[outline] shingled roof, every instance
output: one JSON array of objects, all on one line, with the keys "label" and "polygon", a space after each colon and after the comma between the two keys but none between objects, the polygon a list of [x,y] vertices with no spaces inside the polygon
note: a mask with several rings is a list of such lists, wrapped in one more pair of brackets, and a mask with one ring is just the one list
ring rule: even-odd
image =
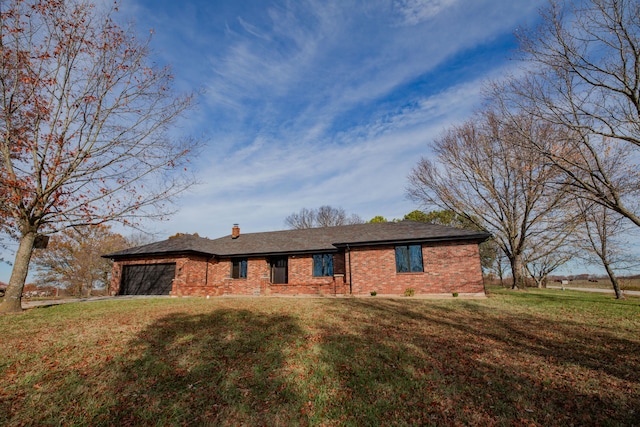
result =
[{"label": "shingled roof", "polygon": [[402,244],[430,242],[461,241],[483,241],[490,237],[490,233],[411,221],[372,223],[341,226],[254,233],[245,233],[236,238],[229,235],[214,240],[191,235],[183,235],[158,242],[132,248],[103,256],[112,259],[137,258],[152,256],[186,254],[193,253],[219,257],[280,255],[304,253],[332,252],[344,247],[373,246],[388,244]]}]

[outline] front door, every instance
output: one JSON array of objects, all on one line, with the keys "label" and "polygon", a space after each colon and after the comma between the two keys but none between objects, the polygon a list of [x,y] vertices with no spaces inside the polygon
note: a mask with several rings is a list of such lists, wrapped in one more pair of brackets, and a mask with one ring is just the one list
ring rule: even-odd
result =
[{"label": "front door", "polygon": [[284,284],[288,283],[288,257],[279,257],[271,260],[271,283],[276,284]]}]

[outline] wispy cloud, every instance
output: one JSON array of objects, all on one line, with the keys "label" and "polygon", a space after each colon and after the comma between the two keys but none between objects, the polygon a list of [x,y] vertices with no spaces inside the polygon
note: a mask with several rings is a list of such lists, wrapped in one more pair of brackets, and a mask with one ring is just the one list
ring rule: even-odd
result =
[{"label": "wispy cloud", "polygon": [[218,235],[228,233],[229,224],[239,222],[255,229],[277,229],[282,227],[285,216],[304,207],[315,207],[325,204],[340,206],[367,219],[377,215],[386,216],[390,219],[402,216],[415,208],[404,196],[406,177],[421,156],[428,155],[427,143],[441,133],[445,126],[463,120],[474,107],[468,103],[469,98],[479,96],[482,81],[469,81],[435,95],[417,99],[413,104],[392,114],[381,114],[370,122],[355,126],[338,134],[312,141],[304,141],[284,132],[280,135],[285,142],[279,141],[272,136],[260,138],[227,157],[211,163],[199,173],[207,178],[207,182],[195,190],[194,194],[185,199],[185,206],[176,217],[174,223],[191,228],[178,230]]},{"label": "wispy cloud", "polygon": [[458,1],[459,0],[398,0],[394,2],[394,7],[403,19],[402,22],[409,25],[415,25],[435,16],[440,12]]},{"label": "wispy cloud", "polygon": [[[330,204],[369,219],[374,216],[400,217],[417,207],[405,198],[406,178],[421,156],[429,156],[428,143],[447,127],[466,118],[479,101],[483,79],[496,78],[512,66],[506,59],[512,44],[511,32],[518,26],[536,18],[536,9],[546,1],[480,0],[469,1],[449,0],[271,0],[220,1],[126,0],[120,7],[123,21],[133,20],[144,38],[152,27],[155,33],[151,43],[159,63],[172,63],[176,88],[181,91],[205,89],[198,108],[175,131],[210,137],[206,148],[194,163],[201,184],[179,200],[179,212],[167,223],[146,225],[161,238],[179,232],[194,232],[214,238],[229,233],[232,224],[239,222],[245,231],[281,230],[286,216],[303,208]],[[0,271],[0,280],[8,281],[8,273]]]},{"label": "wispy cloud", "polygon": [[210,134],[210,145],[196,163],[202,185],[181,200],[182,209],[170,223],[163,225],[167,232],[186,231],[216,236],[227,233],[231,223],[242,222],[253,231],[282,228],[285,216],[302,208],[328,204],[340,206],[367,219],[376,215],[398,217],[415,208],[404,196],[407,175],[421,156],[428,155],[427,143],[449,125],[465,118],[478,102],[483,78],[499,76],[508,65],[504,45],[514,28],[535,15],[536,2],[513,2],[509,0],[480,0],[469,3],[452,0],[372,0],[364,2],[325,0],[250,2],[242,8],[231,2],[191,2],[184,9],[167,0],[137,0],[138,19],[155,22],[164,57],[171,62],[186,57],[198,57],[176,64],[178,81],[196,82],[207,89],[200,112],[189,120],[195,131]]}]

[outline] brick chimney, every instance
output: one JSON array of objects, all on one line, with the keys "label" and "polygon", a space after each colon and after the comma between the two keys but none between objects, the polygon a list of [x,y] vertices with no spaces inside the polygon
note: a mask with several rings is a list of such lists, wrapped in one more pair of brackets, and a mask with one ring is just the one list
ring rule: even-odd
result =
[{"label": "brick chimney", "polygon": [[232,228],[232,232],[231,236],[233,239],[237,239],[240,235],[240,229],[238,224],[234,224]]}]

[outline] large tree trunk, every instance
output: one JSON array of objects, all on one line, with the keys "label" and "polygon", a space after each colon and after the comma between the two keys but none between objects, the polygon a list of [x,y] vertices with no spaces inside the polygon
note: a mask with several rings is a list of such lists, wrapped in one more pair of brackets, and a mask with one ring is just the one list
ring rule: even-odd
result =
[{"label": "large tree trunk", "polygon": [[548,276],[545,274],[538,277],[537,278],[534,274],[532,277],[534,280],[537,288],[542,289],[547,288]]},{"label": "large tree trunk", "polygon": [[524,271],[524,267],[522,263],[522,259],[520,255],[516,255],[510,258],[510,262],[512,273],[513,278],[512,289],[524,289],[526,285],[526,277]]},{"label": "large tree trunk", "polygon": [[35,240],[37,233],[34,231],[30,231],[22,235],[16,255],[11,275],[4,299],[0,305],[0,313],[20,312],[22,309],[21,301],[23,290],[28,273],[28,269]]},{"label": "large tree trunk", "polygon": [[604,263],[604,266],[611,281],[616,297],[616,299],[625,299],[625,298],[620,288],[618,280],[615,274],[608,263]]}]

